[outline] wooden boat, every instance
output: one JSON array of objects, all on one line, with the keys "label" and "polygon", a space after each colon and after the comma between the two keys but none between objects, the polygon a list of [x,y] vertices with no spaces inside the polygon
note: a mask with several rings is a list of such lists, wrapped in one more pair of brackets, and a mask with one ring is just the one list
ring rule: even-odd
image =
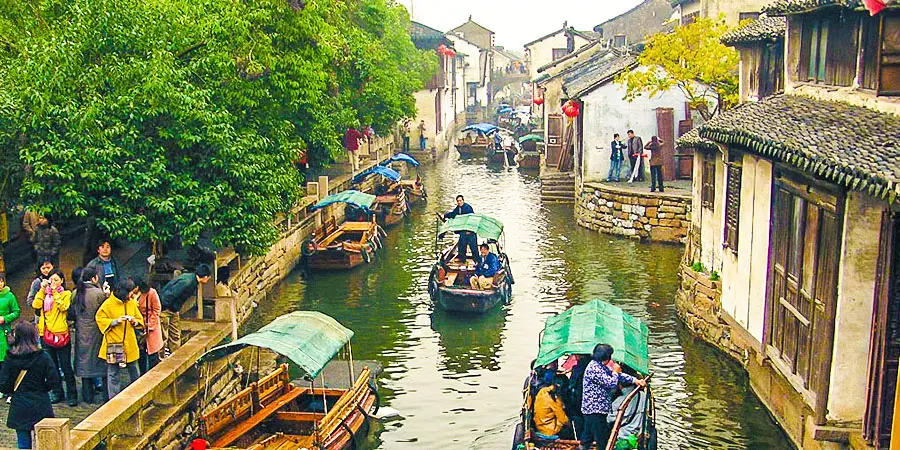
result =
[{"label": "wooden boat", "polygon": [[312,237],[301,244],[301,252],[307,259],[309,268],[320,270],[351,269],[361,264],[370,262],[381,245],[381,239],[386,235],[376,222],[370,208],[375,204],[376,196],[351,190],[331,195],[323,199],[311,209],[315,210],[324,208],[335,203],[344,203],[356,209],[362,218],[352,217],[354,211],[348,206],[348,220],[338,225],[334,216],[330,217],[314,232]]},{"label": "wooden boat", "polygon": [[[325,314],[308,311],[297,311],[277,318],[258,331],[210,350],[200,358],[201,362],[221,358],[249,347],[267,348],[289,358],[302,372],[303,381],[290,382],[288,364],[282,364],[275,370],[229,398],[199,418],[199,430],[202,437],[210,442],[213,449],[280,450],[322,449],[333,450],[355,448],[358,441],[357,436],[365,432],[369,416],[378,410],[378,395],[371,381],[372,375],[367,366],[355,375],[350,342],[353,332]],[[325,387],[324,377],[318,377],[328,363],[345,347],[351,356],[348,364],[352,385],[345,389]],[[320,387],[315,386],[317,377],[321,380]]]},{"label": "wooden boat", "polygon": [[540,154],[538,150],[538,146],[539,142],[543,142],[543,138],[532,134],[519,138],[519,143],[521,150],[517,158],[518,165],[520,169],[540,169]]},{"label": "wooden boat", "polygon": [[[507,302],[511,299],[513,279],[507,255],[503,252],[503,224],[488,216],[481,214],[466,214],[458,216],[443,223],[439,228],[436,241],[436,248],[440,248],[442,240],[445,236],[449,238],[449,244],[440,252],[429,277],[428,290],[432,300],[439,304],[447,311],[482,313],[491,309],[501,302]],[[465,262],[458,261],[458,241],[460,232],[473,232],[491,247],[490,251],[499,257],[500,269],[494,277],[493,288],[484,290],[471,288],[468,279],[475,272],[476,264],[470,254]]]},{"label": "wooden boat", "polygon": [[[575,306],[546,320],[540,339],[539,352],[533,366],[539,370],[565,356],[591,354],[595,345],[602,342],[614,347],[616,359],[625,373],[649,381],[652,375],[649,371],[648,342],[648,330],[646,325],[614,305],[596,299],[586,304]],[[620,440],[630,441],[636,444],[638,450],[657,450],[655,403],[651,387],[648,383],[645,387],[631,387],[613,401],[614,422],[610,438],[599,450],[613,450]],[[524,400],[512,447],[514,449],[528,449],[580,450],[580,441],[561,432],[558,440],[545,440],[538,436],[534,428],[532,388],[524,390]]]},{"label": "wooden boat", "polygon": [[[407,204],[411,206],[420,203],[424,203],[427,198],[427,193],[420,174],[417,172],[415,180],[400,180],[399,183],[405,191]],[[389,163],[400,162],[404,162],[418,168],[420,164],[416,159],[409,155],[401,152],[389,159]]]},{"label": "wooden boat", "polygon": [[400,223],[408,213],[408,206],[405,189],[398,183],[393,183],[387,190],[387,192],[376,197],[376,203],[373,209],[378,225],[386,228],[394,226]]},{"label": "wooden boat", "polygon": [[463,128],[460,132],[465,134],[457,140],[456,148],[461,157],[470,158],[485,157],[489,148],[492,144],[491,135],[499,130],[497,126],[487,123],[477,123]]},{"label": "wooden boat", "polygon": [[508,162],[507,153],[506,149],[489,148],[491,149],[486,150],[487,164],[498,167],[506,167],[509,165]]}]

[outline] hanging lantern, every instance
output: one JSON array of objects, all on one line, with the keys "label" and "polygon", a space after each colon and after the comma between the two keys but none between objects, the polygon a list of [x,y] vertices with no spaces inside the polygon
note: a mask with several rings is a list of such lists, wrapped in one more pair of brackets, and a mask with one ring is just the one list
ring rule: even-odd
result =
[{"label": "hanging lantern", "polygon": [[578,103],[571,101],[573,100],[569,100],[563,105],[562,109],[564,114],[568,117],[572,118],[577,117],[580,113],[580,108]]},{"label": "hanging lantern", "polygon": [[448,49],[445,44],[439,44],[441,45],[437,48],[437,52],[442,55],[447,55]]},{"label": "hanging lantern", "polygon": [[544,101],[543,97],[538,97],[533,100],[533,103],[538,106],[542,105],[544,102]]}]

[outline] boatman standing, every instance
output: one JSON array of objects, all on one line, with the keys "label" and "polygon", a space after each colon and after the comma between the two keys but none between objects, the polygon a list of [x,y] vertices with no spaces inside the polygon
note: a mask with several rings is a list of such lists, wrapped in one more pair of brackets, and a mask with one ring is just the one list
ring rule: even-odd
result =
[{"label": "boatman standing", "polygon": [[[472,256],[476,263],[481,263],[481,257],[478,252],[477,245],[477,237],[475,233],[467,231],[459,231],[458,256],[460,262],[465,263],[467,256],[467,248],[471,250]],[[456,200],[457,206],[449,212],[445,213],[442,217],[444,220],[451,219],[459,215],[473,214],[474,210],[470,205],[466,203],[462,195],[457,195]]]},{"label": "boatman standing", "polygon": [[477,266],[474,274],[470,279],[470,286],[474,289],[478,289],[485,290],[493,288],[494,281],[494,277],[500,269],[499,259],[496,255],[490,252],[488,244],[485,243],[480,246],[480,254],[482,261]]}]

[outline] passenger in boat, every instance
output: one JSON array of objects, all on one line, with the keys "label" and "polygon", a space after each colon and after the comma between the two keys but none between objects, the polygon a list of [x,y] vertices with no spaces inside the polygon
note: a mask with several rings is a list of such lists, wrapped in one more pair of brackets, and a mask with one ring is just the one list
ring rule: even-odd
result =
[{"label": "passenger in boat", "polygon": [[585,368],[582,405],[582,413],[584,417],[584,431],[580,438],[582,449],[587,450],[596,442],[598,447],[602,448],[608,442],[611,431],[611,425],[607,420],[607,415],[611,413],[612,395],[614,390],[621,384],[642,386],[646,384],[644,380],[639,380],[625,373],[618,373],[609,368],[607,364],[611,359],[614,350],[609,344],[598,344],[594,349],[591,357],[592,361]]},{"label": "passenger in boat", "polygon": [[[471,251],[473,258],[476,263],[481,263],[481,257],[478,253],[477,246],[477,237],[474,233],[467,231],[459,231],[458,254],[458,258],[461,263],[465,263],[467,258],[467,248]],[[459,215],[473,214],[474,210],[470,205],[466,203],[462,195],[456,195],[456,202],[457,206],[452,210],[443,215],[443,219],[451,219]]]},{"label": "passenger in boat", "polygon": [[577,359],[575,365],[571,367],[569,382],[564,397],[564,404],[567,406],[566,411],[572,423],[577,436],[582,436],[583,432],[584,419],[581,411],[582,407],[584,374],[587,367],[591,360],[590,355],[582,354],[572,356]]},{"label": "passenger in boat", "polygon": [[561,380],[555,379],[552,383],[546,385],[540,388],[535,399],[534,406],[534,422],[538,438],[545,440],[557,440],[565,425],[569,424],[569,419],[565,412],[565,408],[562,398],[562,391]]},{"label": "passenger in boat", "polygon": [[480,251],[481,260],[476,267],[474,275],[469,279],[470,285],[473,289],[479,289],[483,290],[492,289],[494,284],[494,277],[500,269],[499,260],[497,256],[490,252],[488,244],[481,244]]}]

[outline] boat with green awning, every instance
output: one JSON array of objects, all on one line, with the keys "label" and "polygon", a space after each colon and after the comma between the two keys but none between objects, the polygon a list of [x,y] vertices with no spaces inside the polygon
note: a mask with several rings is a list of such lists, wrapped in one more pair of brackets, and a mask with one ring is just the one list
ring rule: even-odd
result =
[{"label": "boat with green awning", "polygon": [[[459,215],[440,224],[436,233],[435,250],[437,261],[433,266],[429,279],[428,290],[430,297],[447,311],[468,312],[486,312],[501,302],[507,302],[511,299],[513,279],[508,257],[504,252],[504,243],[503,224],[499,220],[483,214],[465,214]],[[474,255],[469,252],[465,261],[459,260],[459,237],[465,233],[474,233],[479,244],[488,244],[490,251],[499,259],[499,270],[491,279],[491,287],[475,286],[470,280],[474,275],[477,265]]]},{"label": "boat with green awning", "polygon": [[[309,209],[312,211],[323,210],[324,217],[321,226],[316,229],[310,238],[301,243],[301,250],[306,265],[311,269],[324,270],[349,269],[371,261],[376,253],[381,247],[381,239],[387,235],[376,222],[375,215],[378,203],[376,196],[355,190],[348,190],[326,196]],[[333,209],[342,204],[349,206],[343,210],[343,216],[348,219],[338,225],[338,221],[341,211]]]},{"label": "boat with green awning", "polygon": [[[558,366],[567,367],[574,359],[563,364],[558,364],[563,357],[576,358],[591,355],[597,344],[608,344],[614,348],[613,360],[618,363],[622,371],[634,377],[648,380],[651,375],[649,369],[648,328],[642,321],[628,314],[618,307],[600,300],[595,300],[574,307],[547,319],[540,335],[539,349],[530,380],[543,378],[547,370],[554,370]],[[657,442],[654,394],[648,383],[646,387],[623,387],[620,394],[613,392],[612,412],[607,420],[613,425],[610,439],[598,448],[609,450],[622,448],[645,450],[656,450]],[[528,450],[548,447],[560,450],[577,450],[581,448],[577,433],[564,427],[556,440],[537,434],[534,423],[534,399],[537,392],[542,386],[532,387],[533,383],[529,383],[529,388],[525,390],[520,422],[517,426],[512,448]],[[566,405],[566,411],[571,415],[580,414],[581,405]],[[565,377],[571,375],[565,372],[557,372],[554,377]],[[564,402],[573,400],[564,397]]]},{"label": "boat with green awning", "polygon": [[[367,366],[357,376],[354,371],[350,341],[354,333],[329,316],[315,311],[297,311],[279,317],[256,332],[211,349],[200,358],[199,362],[208,362],[226,357],[247,348],[266,348],[288,358],[301,373],[302,379],[299,383],[290,381],[289,364],[282,364],[271,373],[261,378],[200,417],[200,434],[216,448],[264,450],[338,449],[355,448],[357,435],[364,429],[369,417],[377,411],[377,393],[370,382],[371,374]],[[342,351],[349,355],[348,363],[352,384],[348,389],[336,389],[325,385],[323,370],[328,363],[336,358]]]}]

